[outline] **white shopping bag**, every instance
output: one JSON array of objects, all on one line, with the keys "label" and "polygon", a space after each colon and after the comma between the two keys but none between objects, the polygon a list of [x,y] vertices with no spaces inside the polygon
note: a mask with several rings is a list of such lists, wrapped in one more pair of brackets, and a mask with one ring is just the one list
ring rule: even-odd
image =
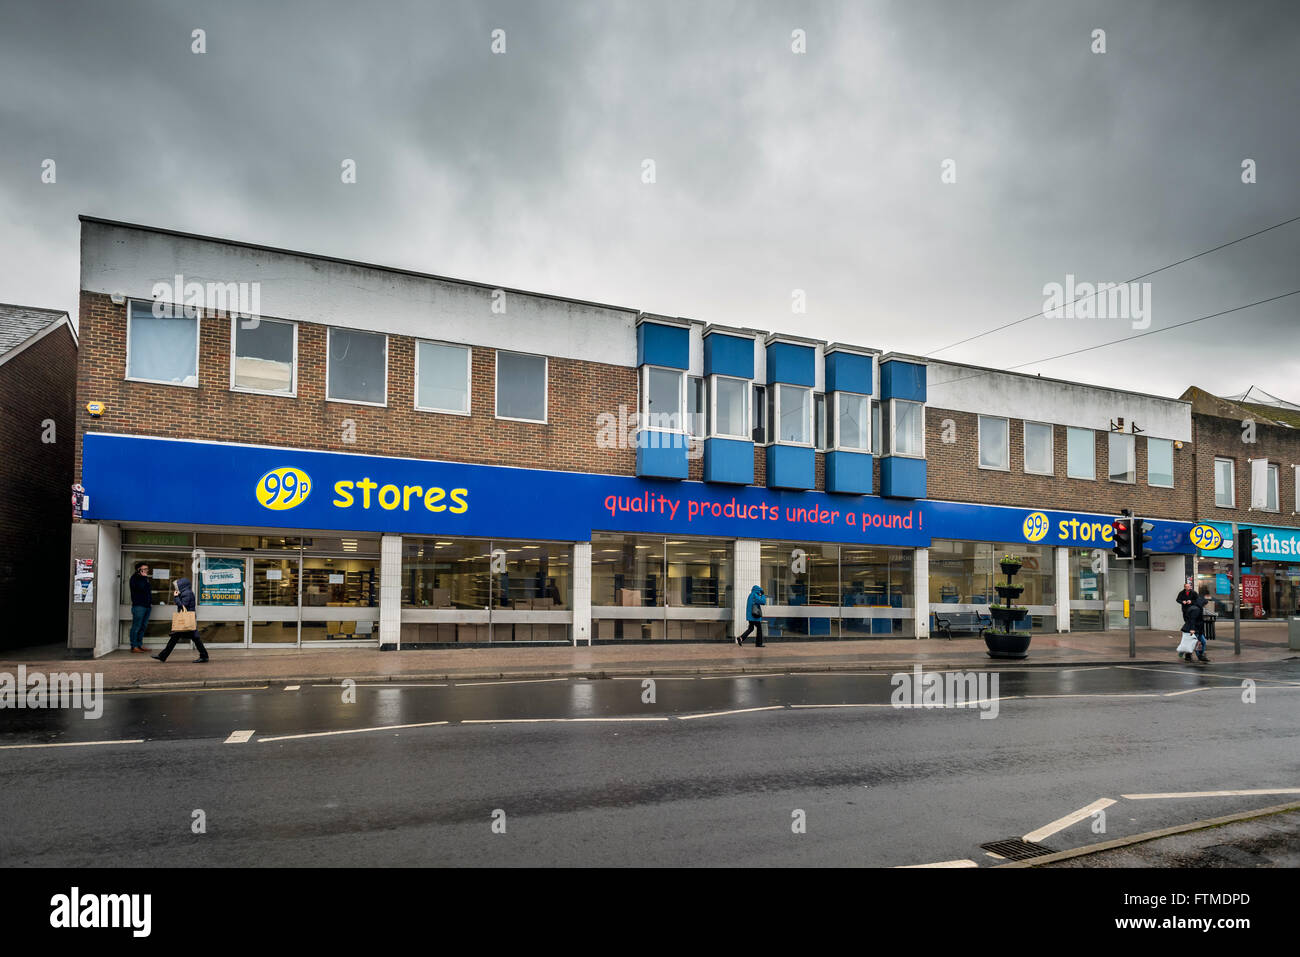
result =
[{"label": "white shopping bag", "polygon": [[1194,634],[1184,632],[1181,636],[1181,640],[1177,648],[1177,653],[1179,654],[1195,652],[1198,643]]}]

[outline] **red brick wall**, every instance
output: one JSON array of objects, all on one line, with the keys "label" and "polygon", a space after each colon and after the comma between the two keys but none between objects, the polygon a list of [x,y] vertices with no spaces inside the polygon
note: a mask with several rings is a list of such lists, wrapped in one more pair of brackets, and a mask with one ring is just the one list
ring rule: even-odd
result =
[{"label": "red brick wall", "polygon": [[[1136,436],[1136,484],[1126,484],[1108,481],[1108,432],[1095,432],[1095,474],[1099,477],[1092,481],[1067,478],[1066,427],[1057,425],[1053,431],[1054,474],[1048,477],[1024,472],[1024,422],[1020,419],[1009,419],[1010,471],[980,469],[978,463],[978,414],[928,407],[926,415],[926,441],[928,496],[935,499],[1112,514],[1131,506],[1139,516],[1192,521],[1195,495],[1194,476],[1195,459],[1190,445],[1174,450],[1174,487],[1170,489],[1146,486],[1147,458],[1145,436]],[[954,422],[956,441],[945,445],[943,421],[950,419]]]},{"label": "red brick wall", "polygon": [[[65,636],[69,581],[64,571],[70,559],[71,491],[75,442],[74,392],[77,352],[71,333],[65,328],[53,331],[0,366],[0,524],[0,605],[6,612],[5,628],[0,629],[0,648],[60,640]],[[45,420],[54,420],[53,442],[44,442]]]},{"label": "red brick wall", "polygon": [[[1244,525],[1268,525],[1300,527],[1300,516],[1296,516],[1296,482],[1294,465],[1300,462],[1300,432],[1282,427],[1256,424],[1253,443],[1244,442],[1245,430],[1241,421],[1194,414],[1194,434],[1196,441],[1196,520],[1205,521],[1237,522]],[[1279,465],[1279,512],[1250,511],[1250,458],[1262,458]],[[1232,459],[1234,463],[1235,508],[1222,508],[1215,504],[1214,481],[1214,461],[1216,457]]]},{"label": "red brick wall", "polygon": [[[297,398],[231,392],[230,387],[231,322],[207,313],[201,322],[198,388],[126,382],[126,306],[112,304],[110,297],[82,292],[80,304],[81,355],[76,370],[79,430],[152,435],[448,460],[472,463],[630,475],[635,473],[635,448],[598,448],[598,415],[609,412],[617,419],[620,402],[636,412],[636,369],[551,357],[548,370],[548,424],[534,424],[495,419],[495,349],[473,348],[470,417],[414,410],[414,338],[396,335],[388,336],[388,402],[386,408],[325,401],[327,326],[309,323],[298,324]],[[90,419],[83,406],[92,399],[104,402],[108,408],[100,419]],[[355,421],[355,444],[343,442],[345,419]],[[75,468],[80,475],[80,440]]]}]

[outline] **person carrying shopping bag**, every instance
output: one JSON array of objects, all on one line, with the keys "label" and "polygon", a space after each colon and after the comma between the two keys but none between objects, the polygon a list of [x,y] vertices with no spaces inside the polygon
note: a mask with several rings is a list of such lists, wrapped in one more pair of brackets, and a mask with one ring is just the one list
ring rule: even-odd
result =
[{"label": "person carrying shopping bag", "polygon": [[755,584],[752,588],[747,600],[747,615],[748,626],[744,632],[735,638],[737,646],[743,646],[744,639],[753,631],[756,637],[755,647],[764,647],[762,629],[762,606],[766,604],[766,597],[763,589]]},{"label": "person carrying shopping bag", "polygon": [[196,618],[196,603],[191,581],[187,578],[180,578],[173,584],[173,595],[178,612],[173,616],[173,627],[167,645],[161,653],[152,657],[160,661],[166,661],[178,641],[185,637],[191,640],[199,656],[193,663],[207,663],[210,658],[201,640]]},{"label": "person carrying shopping bag", "polygon": [[1178,647],[1178,653],[1186,662],[1191,662],[1193,651],[1201,663],[1210,663],[1205,653],[1203,611],[1206,601],[1205,597],[1195,593],[1192,588],[1192,580],[1188,578],[1184,590],[1178,594],[1178,600],[1182,608],[1184,622],[1183,629],[1183,637]]}]

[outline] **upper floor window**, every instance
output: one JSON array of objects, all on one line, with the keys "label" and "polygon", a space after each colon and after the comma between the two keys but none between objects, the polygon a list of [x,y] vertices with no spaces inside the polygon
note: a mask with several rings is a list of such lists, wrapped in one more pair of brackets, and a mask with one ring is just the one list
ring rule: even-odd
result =
[{"label": "upper floor window", "polygon": [[1235,508],[1235,463],[1232,459],[1216,458],[1214,464],[1215,502],[1216,506],[1228,508]]},{"label": "upper floor window", "polygon": [[749,416],[750,384],[748,380],[717,375],[712,378],[711,408],[711,435],[725,438],[746,439],[751,437],[748,424]]},{"label": "upper floor window", "polygon": [[1054,475],[1054,448],[1053,425],[1026,421],[1024,425],[1024,469],[1026,473],[1044,475]]},{"label": "upper floor window", "polygon": [[1009,419],[980,415],[978,422],[979,468],[1009,470]]},{"label": "upper floor window", "polygon": [[752,395],[752,407],[754,419],[754,425],[752,431],[752,439],[757,444],[766,444],[768,440],[767,433],[767,404],[766,399],[767,391],[765,386],[754,384]]},{"label": "upper floor window", "polygon": [[1135,435],[1112,432],[1109,436],[1108,460],[1109,464],[1108,471],[1110,481],[1134,484],[1136,480]]},{"label": "upper floor window", "polygon": [[1095,434],[1093,430],[1069,427],[1067,431],[1067,476],[1071,478],[1095,480],[1096,476],[1095,465]]},{"label": "upper floor window", "polygon": [[771,410],[770,418],[775,431],[775,440],[779,443],[812,447],[814,443],[814,407],[812,390],[806,387],[782,383],[769,385],[768,394]]},{"label": "upper floor window", "polygon": [[469,415],[470,410],[471,351],[469,347],[417,340],[415,370],[415,407],[420,410]]},{"label": "upper floor window", "polygon": [[706,394],[706,382],[703,377],[695,376],[687,376],[687,425],[689,434],[693,437],[704,438],[707,434],[708,424]]},{"label": "upper floor window", "polygon": [[834,447],[840,449],[867,452],[871,451],[871,402],[868,395],[836,391],[834,395]]},{"label": "upper floor window", "polygon": [[1173,440],[1148,438],[1146,443],[1147,449],[1147,485],[1157,487],[1167,487],[1172,488],[1174,484],[1173,465]]},{"label": "upper floor window", "polygon": [[508,352],[498,350],[496,356],[495,415],[499,418],[536,422],[546,422],[548,410],[547,393],[548,361],[546,357]]},{"label": "upper floor window", "polygon": [[293,396],[296,392],[296,324],[288,322],[263,318],[232,318],[231,385],[232,390]]},{"label": "upper floor window", "polygon": [[330,327],[328,341],[327,382],[327,400],[375,405],[386,405],[387,338],[384,334]]},{"label": "upper floor window", "polygon": [[191,308],[161,303],[129,301],[128,309],[126,378],[137,381],[198,387],[199,320],[196,311]]},{"label": "upper floor window", "polygon": [[881,404],[880,400],[872,399],[871,404],[871,435],[875,437],[879,447],[876,452],[883,455],[888,453],[888,436],[882,429],[882,419]]},{"label": "upper floor window", "polygon": [[814,393],[814,420],[815,446],[818,451],[826,451],[828,446],[826,407],[826,393]]},{"label": "upper floor window", "polygon": [[1264,463],[1262,468],[1256,467],[1252,461],[1252,507],[1259,507],[1266,511],[1279,512],[1279,487],[1280,465],[1272,463]]},{"label": "upper floor window", "polygon": [[924,457],[924,403],[906,400],[890,399],[890,454],[913,457]]},{"label": "upper floor window", "polygon": [[647,365],[641,367],[642,427],[668,431],[684,431],[685,373],[680,370]]}]

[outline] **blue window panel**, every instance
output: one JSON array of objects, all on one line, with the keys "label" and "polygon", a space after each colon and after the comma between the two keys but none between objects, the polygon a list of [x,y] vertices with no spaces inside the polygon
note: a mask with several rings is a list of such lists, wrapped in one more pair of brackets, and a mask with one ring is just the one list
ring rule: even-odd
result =
[{"label": "blue window panel", "polygon": [[920,499],[926,497],[927,485],[927,462],[923,459],[889,456],[882,456],[881,461],[881,484],[880,495],[888,497]]},{"label": "blue window panel", "polygon": [[716,333],[711,333],[704,337],[704,372],[706,376],[715,374],[750,379],[754,378],[754,339],[732,336]]},{"label": "blue window panel", "polygon": [[854,494],[870,494],[872,490],[872,472],[873,458],[871,454],[838,450],[825,453],[825,464],[826,491],[831,493]]},{"label": "blue window panel", "polygon": [[922,402],[926,402],[926,367],[921,364],[899,361],[889,361],[881,364],[881,399],[894,398]]},{"label": "blue window panel", "polygon": [[825,391],[829,393],[837,391],[872,394],[872,357],[842,352],[833,352],[825,356]]},{"label": "blue window panel", "polygon": [[749,441],[723,438],[708,438],[704,443],[703,477],[705,482],[712,482],[748,485],[754,482],[754,466],[753,443]]},{"label": "blue window panel", "polygon": [[776,342],[767,346],[766,354],[768,383],[785,383],[813,388],[815,384],[815,365],[816,353],[814,347],[781,342]]},{"label": "blue window panel", "polygon": [[685,327],[661,325],[649,322],[643,322],[637,326],[637,347],[638,365],[654,365],[685,370],[689,368],[689,330]]},{"label": "blue window panel", "polygon": [[677,479],[686,479],[688,475],[687,449],[684,437],[674,433],[643,432],[637,432],[638,446],[636,454],[636,473],[638,477]]},{"label": "blue window panel", "polygon": [[815,450],[811,448],[783,445],[771,445],[766,449],[766,483],[769,488],[798,489],[808,490],[815,487]]}]

